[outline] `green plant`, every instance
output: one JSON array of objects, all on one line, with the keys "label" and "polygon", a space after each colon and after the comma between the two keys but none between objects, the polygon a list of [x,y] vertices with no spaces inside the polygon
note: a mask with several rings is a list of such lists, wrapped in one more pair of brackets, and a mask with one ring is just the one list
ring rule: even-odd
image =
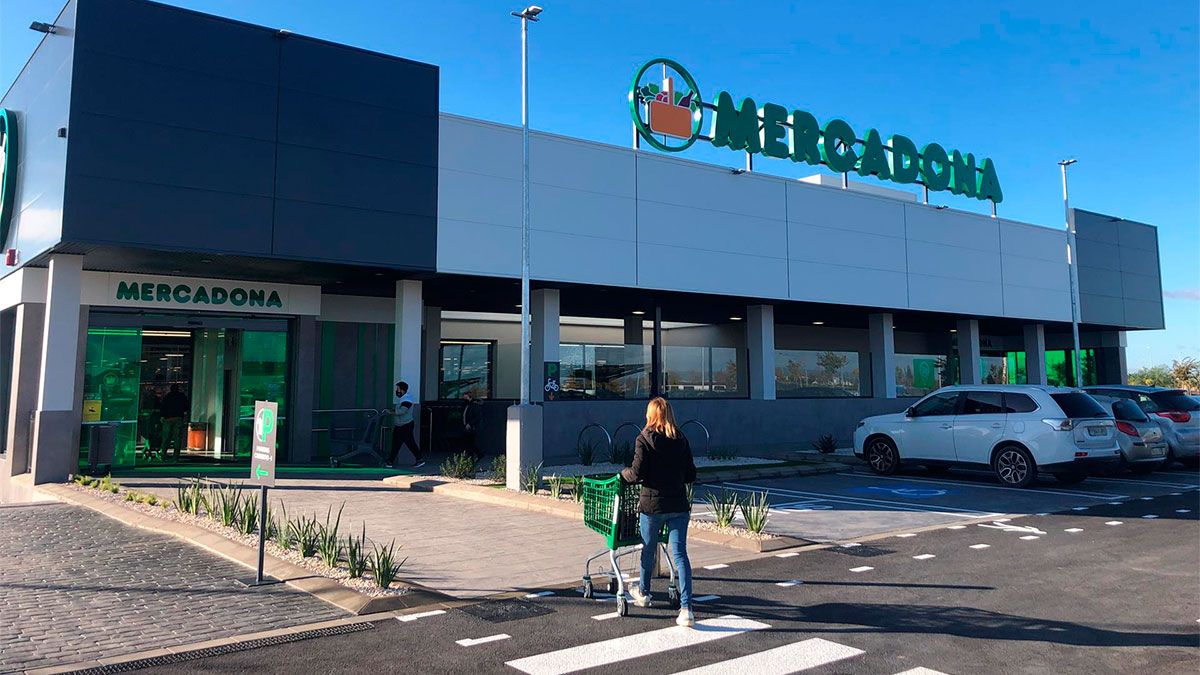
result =
[{"label": "green plant", "polygon": [[477,470],[477,461],[471,454],[464,452],[460,452],[450,457],[441,464],[440,469],[442,475],[454,478],[463,479],[474,478]]},{"label": "green plant", "polygon": [[577,457],[582,465],[587,466],[592,465],[598,453],[597,451],[601,444],[596,441],[589,438],[585,440],[580,440],[576,448]]},{"label": "green plant", "polygon": [[286,550],[291,548],[292,543],[292,535],[291,524],[287,517],[286,507],[282,501],[280,501],[281,518],[276,523],[272,525],[273,538],[277,545]]},{"label": "green plant", "polygon": [[82,474],[75,474],[72,478],[72,482],[83,487],[90,487],[93,482],[92,478],[86,475]]},{"label": "green plant", "polygon": [[140,501],[145,504],[150,506],[154,506],[158,503],[158,499],[156,495],[152,494],[146,494],[141,497]]},{"label": "green plant", "polygon": [[506,478],[507,458],[503,455],[494,457],[488,471],[493,481],[500,483],[506,483]]},{"label": "green plant", "polygon": [[388,588],[398,575],[401,568],[406,562],[407,558],[397,562],[395,554],[395,544],[394,540],[386,547],[376,543],[369,557],[369,566],[376,583],[381,588]]},{"label": "green plant", "polygon": [[302,516],[289,522],[287,527],[291,530],[289,536],[297,551],[303,557],[310,557],[316,554],[318,546],[318,529],[315,517]]},{"label": "green plant", "polygon": [[622,441],[613,445],[611,456],[611,462],[617,464],[627,467],[631,465],[635,454],[633,445],[627,441]]},{"label": "green plant", "polygon": [[221,486],[215,486],[210,489],[210,515],[224,526],[229,527],[234,526],[242,511],[242,504],[244,497],[239,486],[232,484]]},{"label": "green plant", "polygon": [[366,570],[368,562],[368,555],[365,549],[366,539],[364,522],[361,535],[357,537],[351,535],[346,538],[345,545],[347,565],[350,578],[361,578]]},{"label": "green plant", "polygon": [[721,493],[710,492],[705,496],[712,511],[718,527],[729,527],[739,504],[739,500],[736,494],[722,489]]},{"label": "green plant", "polygon": [[99,480],[91,485],[101,491],[117,494],[119,493],[119,484],[112,481],[111,475],[106,475]]},{"label": "green plant", "polygon": [[532,494],[536,494],[541,484],[543,463],[539,463],[536,465],[528,465],[522,471],[520,478],[520,483],[523,489]]},{"label": "green plant", "polygon": [[552,474],[546,478],[546,481],[551,498],[556,499],[556,500],[561,498],[563,486],[563,480],[556,475]]},{"label": "green plant", "polygon": [[748,530],[754,533],[760,533],[764,530],[768,520],[770,506],[767,492],[760,492],[752,494],[739,504],[739,508]]},{"label": "green plant", "polygon": [[823,454],[829,454],[834,452],[837,448],[837,444],[833,435],[829,434],[824,434],[811,443],[812,448]]},{"label": "green plant", "polygon": [[735,459],[737,456],[737,450],[730,447],[718,447],[710,450],[708,455],[709,459],[716,461],[726,461]]},{"label": "green plant", "polygon": [[694,484],[690,483],[686,483],[685,487],[687,495],[688,504],[690,505],[694,503]]},{"label": "green plant", "polygon": [[199,479],[182,479],[177,485],[177,496],[175,502],[176,506],[181,512],[199,516],[200,511],[206,507],[206,502]]},{"label": "green plant", "polygon": [[578,475],[573,478],[572,496],[575,502],[583,502],[583,494],[584,476]]},{"label": "green plant", "polygon": [[339,538],[340,520],[344,507],[343,503],[333,524],[329,523],[332,507],[330,506],[324,523],[318,526],[317,540],[318,538],[317,553],[321,560],[329,567],[336,567],[342,552],[342,545]]},{"label": "green plant", "polygon": [[258,501],[251,497],[243,500],[240,511],[236,519],[237,530],[243,534],[253,534],[257,529],[259,521],[259,514]]},{"label": "green plant", "polygon": [[124,501],[130,502],[134,502],[138,501],[137,493],[131,490],[125,492]]}]

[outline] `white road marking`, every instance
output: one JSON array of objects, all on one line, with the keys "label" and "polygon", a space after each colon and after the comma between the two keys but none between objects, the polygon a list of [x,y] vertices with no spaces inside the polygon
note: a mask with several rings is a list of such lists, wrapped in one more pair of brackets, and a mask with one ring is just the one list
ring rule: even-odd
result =
[{"label": "white road marking", "polygon": [[1174,512],[1179,513],[1189,513],[1192,511],[1189,509],[1178,509]]},{"label": "white road marking", "polygon": [[554,595],[554,591],[541,591],[543,592],[533,593],[525,595],[525,598],[530,599],[544,597]]},{"label": "white road marking", "polygon": [[480,638],[456,640],[456,643],[461,646],[468,647],[491,642],[503,640],[512,638],[510,635],[504,633]]},{"label": "white road marking", "polygon": [[862,650],[819,638],[811,638],[794,643],[737,658],[731,659],[681,672],[675,675],[741,675],[745,673],[755,673],[755,675],[786,675],[832,663],[864,654]]},{"label": "white road marking", "polygon": [[988,548],[991,546],[988,544],[977,544],[969,546],[972,549],[983,549]]},{"label": "white road marking", "polygon": [[921,555],[911,556],[916,560],[924,560],[931,559],[937,556],[933,554],[919,554]]},{"label": "white road marking", "polygon": [[594,620],[601,621],[619,617],[619,613],[614,611],[614,612],[596,615],[592,617]]},{"label": "white road marking", "polygon": [[727,564],[714,564],[712,565],[708,565],[703,567],[703,569],[708,570],[716,570],[726,568],[730,566]]},{"label": "white road marking", "polygon": [[947,675],[944,673],[924,667],[919,667],[911,669],[895,674],[898,675]]},{"label": "white road marking", "polygon": [[1039,536],[1033,535],[1026,535],[1028,536],[1023,536],[1019,538],[1022,540],[1036,540],[1040,538]]},{"label": "white road marking", "polygon": [[1141,485],[1168,488],[1179,488],[1190,489],[1200,487],[1197,484],[1168,482],[1127,478],[1113,479],[1115,478],[1102,478],[1089,475],[1088,482],[1103,482],[1120,484]]},{"label": "white road marking", "polygon": [[849,543],[845,543],[840,546],[843,548],[851,548],[860,546],[862,545],[860,543],[852,542]]},{"label": "white road marking", "polygon": [[1072,510],[1077,511],[1089,510],[1087,509],[1090,507],[1085,506],[1082,506],[1078,507],[1073,507]]},{"label": "white road marking", "polygon": [[675,626],[548,652],[506,662],[507,665],[530,675],[558,675],[608,665],[743,634],[751,631],[770,628],[767,624],[730,615],[698,622],[691,628]]},{"label": "white road marking", "polygon": [[1036,516],[1047,516],[1050,514],[1048,513],[1037,513]]},{"label": "white road marking", "polygon": [[799,580],[790,580],[792,581],[780,582],[776,583],[777,586],[782,587],[791,587],[802,584],[803,582]]},{"label": "white road marking", "polygon": [[1011,521],[1011,518],[999,518],[994,520],[994,522],[999,523],[1005,523]]},{"label": "white road marking", "polygon": [[[814,497],[824,501],[860,506],[887,507],[887,510],[899,510],[938,514],[965,518],[986,517],[996,516],[1001,514],[944,506],[925,506],[912,502],[901,502],[868,498],[848,497],[823,493],[814,493],[783,489],[773,487],[769,490],[774,494],[797,497]],[[718,485],[725,488],[741,492],[757,493],[762,491],[761,487],[751,485],[735,483],[723,483]],[[716,485],[706,485],[712,489]]]},{"label": "white road marking", "polygon": [[849,571],[855,573],[860,573],[868,571],[875,569],[870,566],[859,566],[861,567],[850,568]]},{"label": "white road marking", "polygon": [[1068,528],[1063,531],[1070,533],[1077,533],[1083,531],[1083,529],[1081,528]]},{"label": "white road marking", "polygon": [[1123,504],[1125,502],[1115,501],[1113,502],[1109,502],[1109,505],[1118,506]]},{"label": "white road marking", "polygon": [[953,526],[949,526],[945,529],[955,530],[959,530],[964,529],[967,527],[964,525],[951,525]]},{"label": "white road marking", "polygon": [[978,526],[993,529],[999,529],[1008,532],[1022,533],[1042,535],[1047,533],[1033,526],[1021,526],[1013,524],[1008,524],[1008,519],[1002,519],[996,520],[991,523],[977,523]]},{"label": "white road marking", "polygon": [[423,612],[398,616],[395,618],[399,621],[404,622],[409,622],[420,619],[438,615],[445,614],[446,610],[434,610]]},{"label": "white road marking", "polygon": [[[938,485],[959,485],[981,489],[1004,490],[1013,490],[1028,491],[1028,488],[1018,488],[999,485],[949,479],[931,479],[911,477],[904,477],[900,478],[880,476],[872,474],[842,474],[868,478],[872,480],[891,480],[905,482],[928,483]],[[1073,490],[1066,490],[1038,487],[1037,492],[1043,494],[1053,494],[1063,496],[1105,498],[1110,499],[1118,497],[1124,497],[1125,495],[1106,493],[1095,493],[1087,491]],[[988,472],[989,479],[992,474]]]},{"label": "white road marking", "polygon": [[784,553],[776,554],[776,558],[786,558],[798,556],[800,554],[797,552],[786,552]]},{"label": "white road marking", "polygon": [[1111,520],[1113,521],[1107,521],[1103,524],[1107,525],[1114,526],[1123,524],[1123,522],[1121,521]]},{"label": "white road marking", "polygon": [[1150,496],[1146,496],[1148,497],[1141,497],[1140,500],[1145,501],[1149,501],[1154,499],[1154,497]]},{"label": "white road marking", "polygon": [[917,533],[904,533],[896,535],[899,538],[904,538],[915,537]]},{"label": "white road marking", "polygon": [[1181,496],[1182,493],[1178,492],[1173,492],[1168,494],[1171,496]]},{"label": "white road marking", "polygon": [[708,602],[719,599],[722,596],[714,595],[706,595],[698,597],[692,599],[693,602]]},{"label": "white road marking", "polygon": [[1144,519],[1157,519],[1159,516],[1152,514],[1148,514],[1141,517]]}]

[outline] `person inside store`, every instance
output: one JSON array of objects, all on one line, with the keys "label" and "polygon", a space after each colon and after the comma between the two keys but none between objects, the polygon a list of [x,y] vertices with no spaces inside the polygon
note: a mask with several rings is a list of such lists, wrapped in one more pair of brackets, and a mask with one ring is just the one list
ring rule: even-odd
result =
[{"label": "person inside store", "polygon": [[692,590],[691,567],[686,548],[686,538],[691,506],[686,485],[696,480],[696,469],[690,445],[679,429],[671,406],[665,398],[657,397],[649,402],[646,411],[646,423],[636,440],[633,463],[620,473],[626,482],[642,484],[639,498],[640,530],[643,545],[640,557],[640,580],[629,589],[634,602],[641,607],[649,607],[651,603],[651,584],[660,534],[665,526],[668,532],[668,544],[678,573],[680,600],[680,610],[675,623],[685,627],[694,625],[694,616],[691,608]]},{"label": "person inside store", "polygon": [[422,453],[415,438],[415,416],[414,399],[409,393],[409,385],[403,381],[398,381],[394,387],[395,403],[393,414],[394,424],[392,434],[390,455],[386,464],[388,468],[394,467],[401,446],[407,446],[414,458],[415,462],[412,468],[418,468],[425,465]]},{"label": "person inside store", "polygon": [[462,412],[463,434],[463,450],[477,460],[481,458],[482,454],[478,447],[477,437],[479,425],[482,417],[482,403],[469,392],[463,394],[464,406]]},{"label": "person inside store", "polygon": [[190,412],[190,402],[187,395],[182,392],[178,384],[172,384],[168,392],[161,400],[159,409],[162,421],[162,438],[160,449],[164,460],[169,446],[173,449],[174,460],[179,461],[182,446],[185,422]]}]

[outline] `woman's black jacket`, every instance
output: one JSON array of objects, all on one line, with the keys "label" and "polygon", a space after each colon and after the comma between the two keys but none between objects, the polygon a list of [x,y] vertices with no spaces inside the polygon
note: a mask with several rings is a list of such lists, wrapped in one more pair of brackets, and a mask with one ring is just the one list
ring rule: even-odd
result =
[{"label": "woman's black jacket", "polygon": [[681,435],[674,440],[655,431],[643,430],[637,438],[633,464],[622,471],[622,477],[629,482],[642,482],[639,503],[639,512],[649,514],[678,513],[691,511],[685,485],[696,480],[696,470],[690,446],[686,438]]}]

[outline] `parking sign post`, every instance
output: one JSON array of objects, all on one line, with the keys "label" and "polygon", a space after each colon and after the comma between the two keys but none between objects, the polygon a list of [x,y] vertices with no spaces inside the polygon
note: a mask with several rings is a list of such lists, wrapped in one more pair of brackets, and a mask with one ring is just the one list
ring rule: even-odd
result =
[{"label": "parking sign post", "polygon": [[278,404],[270,401],[256,401],[253,426],[251,463],[249,484],[260,486],[259,531],[259,545],[257,571],[254,581],[248,585],[255,586],[279,582],[273,579],[265,580],[263,573],[264,566],[268,500],[267,496],[268,488],[274,486],[276,457],[277,418]]}]

